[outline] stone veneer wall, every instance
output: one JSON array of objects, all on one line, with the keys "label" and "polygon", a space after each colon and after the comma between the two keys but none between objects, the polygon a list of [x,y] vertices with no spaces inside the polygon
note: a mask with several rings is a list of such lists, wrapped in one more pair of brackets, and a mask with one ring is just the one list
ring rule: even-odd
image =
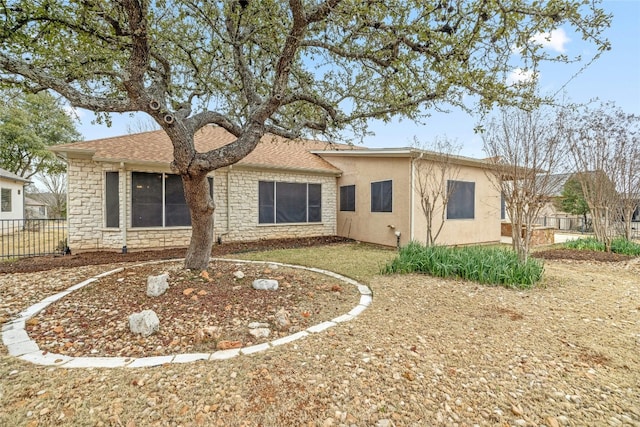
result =
[{"label": "stone veneer wall", "polygon": [[[216,204],[214,233],[224,241],[328,235],[335,235],[336,223],[336,177],[278,172],[262,172],[234,169],[217,170],[214,176],[214,200]],[[120,169],[118,164],[100,164],[88,159],[71,159],[68,168],[68,190],[69,246],[73,251],[108,250],[120,250],[125,245],[122,228],[106,228],[104,217],[105,171],[116,171],[120,172],[120,194],[126,194],[126,203],[120,199],[120,220],[126,222],[126,245],[129,250],[149,248],[182,247],[189,245],[191,227],[174,227],[132,228],[130,216],[131,170]],[[272,181],[322,183],[322,222],[306,224],[258,225],[258,184],[261,180]],[[137,172],[159,172],[142,168],[133,168]],[[229,180],[231,191],[227,192],[227,180]],[[227,205],[227,193],[231,201]]]},{"label": "stone veneer wall", "polygon": [[[214,197],[216,205],[215,220],[215,234],[224,241],[254,240],[275,238],[304,237],[327,235],[336,235],[337,186],[335,177],[272,171],[255,171],[231,168],[231,169],[216,171]],[[322,221],[318,223],[274,224],[258,224],[258,191],[259,181],[266,181],[308,183],[321,184],[322,192]],[[229,184],[229,203],[226,202],[227,192],[227,180]]]},{"label": "stone veneer wall", "polygon": [[[531,245],[536,246],[553,244],[555,239],[555,229],[552,227],[535,226],[531,238]],[[501,236],[512,237],[512,223],[502,222],[501,225]],[[524,228],[522,234],[524,237]]]}]

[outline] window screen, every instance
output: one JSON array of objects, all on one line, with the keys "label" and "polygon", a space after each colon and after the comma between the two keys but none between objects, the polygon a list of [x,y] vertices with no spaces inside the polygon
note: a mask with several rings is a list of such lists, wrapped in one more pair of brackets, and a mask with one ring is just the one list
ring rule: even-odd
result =
[{"label": "window screen", "polygon": [[181,176],[177,175],[166,175],[165,180],[165,226],[190,226],[191,222],[190,211],[185,199],[183,186]]},{"label": "window screen", "polygon": [[162,217],[163,211],[162,174],[133,172],[132,175],[132,227],[151,227],[163,225]]},{"label": "window screen", "polygon": [[308,222],[321,222],[321,184],[308,184]]},{"label": "window screen", "polygon": [[391,179],[386,181],[374,182],[371,183],[371,212],[392,212],[392,183]]},{"label": "window screen", "polygon": [[12,210],[12,193],[11,189],[3,188],[0,191],[0,201],[1,211],[4,212],[11,212]]},{"label": "window screen", "polygon": [[259,184],[259,223],[286,223],[321,222],[321,184],[274,182],[260,182]]},{"label": "window screen", "polygon": [[275,182],[259,182],[259,223],[275,223],[275,203],[274,196]]},{"label": "window screen", "polygon": [[119,200],[119,172],[107,172],[105,182],[105,205],[106,227],[119,227],[119,215],[120,211]]},{"label": "window screen", "polygon": [[350,185],[346,186],[340,186],[340,211],[355,211],[355,185]]},{"label": "window screen", "polygon": [[450,194],[449,201],[447,205],[447,219],[474,219],[475,215],[475,182],[469,182],[448,180],[447,185],[447,189]]}]

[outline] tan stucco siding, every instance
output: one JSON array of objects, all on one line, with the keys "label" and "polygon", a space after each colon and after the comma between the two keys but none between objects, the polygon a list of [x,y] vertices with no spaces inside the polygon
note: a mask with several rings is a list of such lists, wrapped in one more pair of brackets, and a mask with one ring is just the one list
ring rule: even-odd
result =
[{"label": "tan stucco siding", "polygon": [[[247,171],[230,169],[218,171],[214,174],[214,199],[216,206],[214,217],[214,237],[221,237],[223,241],[327,235],[335,235],[335,220],[336,200],[335,177],[298,174]],[[171,173],[169,168],[162,170],[139,167],[121,168],[120,164],[98,163],[88,159],[70,159],[68,167],[68,204],[69,246],[75,251],[83,251],[107,249],[119,250],[126,245],[128,250],[171,247],[183,247],[189,244],[192,227],[155,227],[141,228],[131,227],[131,172]],[[305,224],[258,225],[258,184],[259,180],[318,183],[322,185],[322,223]],[[119,171],[120,211],[120,228],[106,228],[105,223],[105,174],[109,171]],[[231,190],[227,192],[227,174]],[[227,195],[231,198],[227,207]],[[122,227],[126,222],[126,230]]]},{"label": "tan stucco siding", "polygon": [[[426,242],[426,221],[422,211],[419,198],[415,191],[415,179],[411,180],[412,174],[418,173],[418,168],[412,166],[412,158],[408,157],[342,156],[333,154],[325,159],[342,170],[343,174],[338,181],[338,186],[356,185],[356,212],[337,211],[337,234],[358,240],[391,246],[396,244],[396,232],[400,232],[400,244],[404,245],[411,240]],[[500,202],[499,193],[492,185],[482,168],[478,167],[461,165],[456,180],[475,182],[474,218],[462,220],[446,220],[437,242],[446,245],[458,245],[495,242],[500,241]],[[393,207],[390,213],[371,212],[371,183],[385,180],[393,180]],[[438,214],[433,224],[436,229],[442,223]]]},{"label": "tan stucco siding", "polygon": [[[466,166],[460,166],[458,173],[446,178],[455,180],[475,183],[474,212],[474,219],[447,219],[445,207],[445,217],[444,224],[436,243],[444,245],[463,245],[499,242],[500,238],[500,198],[499,191],[493,185],[483,169]],[[415,208],[414,239],[422,243],[426,242],[427,228],[426,220],[421,208],[419,199],[416,195]],[[442,222],[441,217],[442,209],[438,209],[435,215],[433,226],[435,231]],[[416,168],[417,174],[420,169]]]},{"label": "tan stucco siding", "polygon": [[[395,232],[401,232],[401,245],[409,241],[410,230],[411,170],[411,160],[407,158],[348,157],[333,156],[325,158],[344,172],[338,180],[338,186],[355,185],[355,201],[356,207],[354,212],[340,211],[337,205],[337,235],[367,242],[391,246],[396,246],[396,237]],[[392,212],[371,212],[371,183],[392,180]]]}]

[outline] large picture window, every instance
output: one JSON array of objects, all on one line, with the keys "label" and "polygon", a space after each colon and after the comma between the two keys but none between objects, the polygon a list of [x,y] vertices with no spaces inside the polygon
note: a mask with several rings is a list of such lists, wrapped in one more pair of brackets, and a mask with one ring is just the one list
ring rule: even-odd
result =
[{"label": "large picture window", "polygon": [[[132,227],[161,227],[190,226],[191,222],[190,212],[184,196],[184,192],[181,177],[177,175],[153,173],[132,172],[131,215],[131,221]],[[210,176],[208,179],[212,198],[213,196],[213,180]]]},{"label": "large picture window", "polygon": [[4,188],[0,189],[0,208],[2,212],[11,212],[12,210],[12,190],[7,188]]},{"label": "large picture window", "polygon": [[321,184],[277,182],[270,181],[259,181],[259,224],[288,223],[321,222]]},{"label": "large picture window", "polygon": [[374,182],[371,183],[371,212],[392,212],[392,183],[391,179],[386,181]]},{"label": "large picture window", "polygon": [[350,185],[346,186],[340,186],[340,211],[355,211],[355,185]]},{"label": "large picture window", "polygon": [[112,227],[116,228],[119,227],[120,204],[119,203],[119,172],[107,172],[105,179],[105,205],[106,227]]},{"label": "large picture window", "polygon": [[447,219],[475,219],[475,182],[470,182],[449,180],[447,183],[447,190],[450,195],[447,205]]}]

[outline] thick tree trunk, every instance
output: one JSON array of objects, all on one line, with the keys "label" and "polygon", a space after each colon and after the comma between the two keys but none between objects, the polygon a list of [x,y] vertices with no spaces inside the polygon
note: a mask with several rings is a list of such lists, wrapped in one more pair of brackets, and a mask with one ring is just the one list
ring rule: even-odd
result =
[{"label": "thick tree trunk", "polygon": [[192,228],[192,234],[189,247],[185,259],[185,268],[193,270],[204,270],[208,267],[213,241],[213,215],[215,208],[213,201],[210,196],[209,182],[205,174],[193,177],[182,176],[185,198],[190,209]]}]

